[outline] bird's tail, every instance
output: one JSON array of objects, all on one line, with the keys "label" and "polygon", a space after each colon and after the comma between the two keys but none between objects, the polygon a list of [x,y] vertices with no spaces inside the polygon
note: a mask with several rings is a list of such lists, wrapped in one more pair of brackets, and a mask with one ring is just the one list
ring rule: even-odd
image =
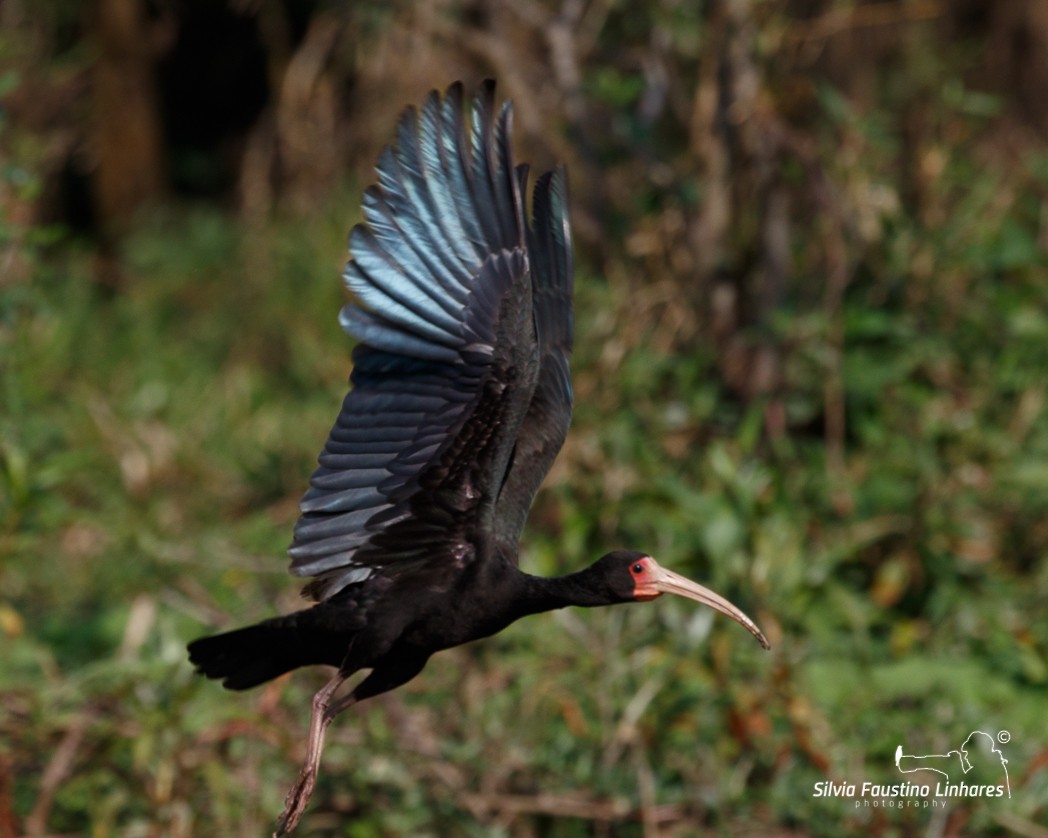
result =
[{"label": "bird's tail", "polygon": [[[244,690],[256,686],[303,665],[326,663],[339,664],[338,642],[330,636],[321,637],[303,616],[307,611],[267,620],[251,626],[195,640],[188,645],[189,659],[200,673],[211,679],[222,680],[223,686],[233,690]],[[341,652],[346,652],[343,644]]]}]

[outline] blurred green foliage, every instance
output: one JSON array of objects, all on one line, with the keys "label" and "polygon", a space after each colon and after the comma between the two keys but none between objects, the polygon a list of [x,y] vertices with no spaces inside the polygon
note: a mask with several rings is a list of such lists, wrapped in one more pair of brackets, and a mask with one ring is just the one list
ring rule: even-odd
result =
[{"label": "blurred green foliage", "polygon": [[[648,88],[615,50],[656,37],[674,70],[697,75],[713,24],[684,4],[653,5],[642,22],[612,3],[601,47],[608,61],[586,65],[581,87],[596,111],[618,113],[599,153],[609,181],[608,245],[581,246],[577,282],[576,417],[568,443],[533,511],[522,560],[530,572],[565,573],[617,546],[641,548],[744,605],[775,646],[765,655],[740,628],[681,602],[536,616],[483,643],[441,654],[407,687],[355,709],[334,724],[305,835],[644,835],[1034,835],[1048,816],[1044,698],[1048,682],[1048,460],[1045,218],[1048,157],[1037,147],[1013,161],[986,151],[1003,120],[1000,99],[964,83],[965,50],[907,53],[906,73],[888,80],[875,107],[860,107],[829,81],[815,86],[803,140],[775,162],[792,199],[787,293],[739,333],[748,346],[775,345],[783,358],[778,387],[743,395],[724,372],[722,347],[696,327],[689,264],[663,275],[680,243],[675,220],[711,199],[678,122],[646,120],[638,102]],[[358,218],[359,184],[345,184],[310,210],[244,221],[211,206],[170,204],[145,212],[113,247],[123,282],[117,291],[97,282],[99,250],[56,226],[0,219],[0,255],[23,278],[0,281],[0,821],[51,835],[265,835],[302,758],[311,695],[326,674],[307,671],[243,696],[192,676],[183,647],[194,636],[300,607],[282,558],[306,478],[345,389],[349,349],[336,324],[344,231]],[[895,746],[926,754],[956,747],[974,729],[1007,731],[1011,800],[954,802],[944,815],[811,796],[816,781],[896,783]],[[930,137],[921,150],[924,186],[909,185],[895,110],[917,101]],[[6,145],[0,175],[12,206],[40,189],[31,139],[22,151]],[[773,91],[783,20],[757,3],[754,25]],[[753,262],[754,218],[729,226],[721,264],[730,274]],[[850,266],[837,306],[826,303],[834,235]],[[653,174],[645,190],[624,193],[637,159]],[[827,414],[837,398],[845,423],[835,438]],[[807,213],[819,182],[830,196]],[[0,73],[0,96],[19,81]]]}]

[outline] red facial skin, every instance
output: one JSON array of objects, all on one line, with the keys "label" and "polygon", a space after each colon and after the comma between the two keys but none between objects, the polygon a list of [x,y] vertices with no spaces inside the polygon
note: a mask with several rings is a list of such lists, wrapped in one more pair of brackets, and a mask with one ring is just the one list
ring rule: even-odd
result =
[{"label": "red facial skin", "polygon": [[659,597],[664,592],[657,590],[654,586],[658,578],[656,571],[657,565],[651,557],[643,557],[631,565],[630,572],[635,584],[634,593],[636,601],[648,601]]}]

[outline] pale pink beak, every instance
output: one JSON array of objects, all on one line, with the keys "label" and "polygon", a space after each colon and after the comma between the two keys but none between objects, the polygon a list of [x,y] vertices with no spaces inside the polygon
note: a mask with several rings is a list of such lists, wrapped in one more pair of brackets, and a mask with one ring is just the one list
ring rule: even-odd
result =
[{"label": "pale pink beak", "polygon": [[648,569],[651,576],[638,583],[636,593],[638,599],[650,599],[665,593],[676,594],[700,602],[733,619],[749,631],[766,650],[771,648],[768,640],[752,619],[728,600],[709,589],[680,575],[661,567],[653,560],[649,558]]}]

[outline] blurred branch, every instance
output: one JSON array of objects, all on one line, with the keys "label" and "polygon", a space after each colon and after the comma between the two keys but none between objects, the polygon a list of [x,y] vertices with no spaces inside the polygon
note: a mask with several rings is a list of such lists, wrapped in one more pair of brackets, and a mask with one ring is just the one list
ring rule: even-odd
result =
[{"label": "blurred branch", "polygon": [[942,0],[895,0],[891,2],[869,3],[854,3],[849,6],[837,6],[809,21],[795,21],[785,30],[784,40],[787,44],[828,39],[843,32],[866,28],[913,23],[943,17],[947,11],[947,4]]},{"label": "blurred branch", "polygon": [[66,729],[41,776],[38,795],[32,810],[25,821],[25,835],[29,838],[37,838],[48,835],[47,824],[55,795],[59,787],[71,773],[86,732],[101,712],[95,707],[88,707],[72,720]]},{"label": "blurred branch", "polygon": [[629,818],[633,808],[623,800],[597,800],[573,794],[540,793],[533,795],[518,795],[502,793],[490,794],[464,793],[461,799],[473,810],[486,813],[488,817],[495,816],[502,817],[535,814],[556,817],[603,821],[614,821]]},{"label": "blurred branch", "polygon": [[1002,812],[994,815],[995,821],[1010,832],[1023,838],[1048,838],[1048,828],[1040,825],[1019,815],[1009,812]]}]

